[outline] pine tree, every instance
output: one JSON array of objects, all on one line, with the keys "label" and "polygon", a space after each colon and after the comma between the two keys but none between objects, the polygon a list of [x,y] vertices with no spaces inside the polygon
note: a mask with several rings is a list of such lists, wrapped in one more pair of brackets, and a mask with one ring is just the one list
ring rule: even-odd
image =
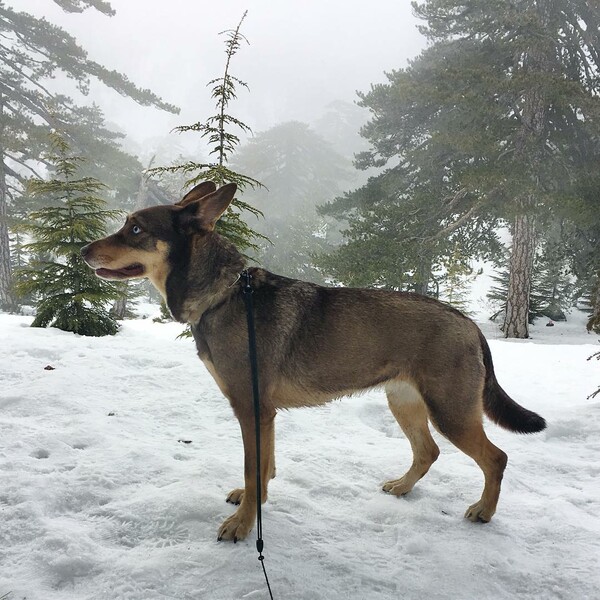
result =
[{"label": "pine tree", "polygon": [[[0,46],[0,308],[14,309],[9,234],[7,220],[10,205],[18,200],[26,181],[25,173],[39,177],[37,167],[43,153],[47,151],[47,134],[49,128],[65,129],[63,125],[77,123],[83,109],[78,109],[71,98],[51,90],[47,84],[48,80],[64,76],[77,84],[78,91],[85,96],[89,93],[90,81],[94,79],[145,106],[152,106],[172,112],[179,112],[176,107],[163,101],[149,90],[141,89],[133,84],[125,75],[107,68],[90,59],[85,51],[69,33],[41,18],[37,18],[25,12],[15,11],[0,0],[0,32],[2,39]],[[66,12],[81,12],[91,7],[109,17],[115,14],[109,2],[101,0],[52,0]],[[77,148],[78,153],[85,155],[81,148]],[[94,160],[102,161],[97,155]]]},{"label": "pine tree", "polygon": [[[213,181],[219,186],[229,182],[236,183],[239,191],[262,186],[259,181],[247,175],[235,171],[227,166],[230,159],[240,142],[239,134],[233,132],[251,133],[250,127],[228,112],[231,101],[237,99],[237,87],[248,89],[248,85],[230,73],[231,61],[240,48],[242,42],[249,43],[240,30],[247,13],[246,10],[235,29],[222,31],[219,35],[225,35],[226,61],[223,75],[210,81],[206,84],[212,87],[212,98],[216,100],[217,114],[208,117],[205,121],[174,128],[178,133],[198,132],[202,138],[206,138],[210,147],[209,156],[214,156],[215,162],[200,163],[190,160],[182,164],[166,167],[151,168],[148,174],[155,175],[181,173],[187,177],[186,186],[192,186],[204,180]],[[217,231],[229,239],[240,249],[252,248],[256,250],[259,246],[252,240],[264,238],[248,226],[242,218],[241,212],[245,211],[257,217],[262,214],[247,203],[236,198],[217,224]]]},{"label": "pine tree", "polygon": [[441,279],[442,292],[437,296],[442,300],[453,306],[465,314],[469,313],[468,299],[469,283],[468,277],[473,274],[473,270],[468,261],[463,255],[460,245],[457,243],[447,262],[443,265],[445,272]]},{"label": "pine tree", "polygon": [[[512,238],[505,336],[526,338],[534,259],[543,235],[541,224],[548,222],[563,202],[577,194],[577,183],[597,168],[593,142],[600,137],[600,44],[598,3],[585,0],[521,0],[515,3],[496,0],[427,0],[413,5],[417,16],[423,19],[422,31],[432,44],[406,68],[388,74],[389,82],[361,95],[361,103],[371,111],[372,119],[362,130],[372,149],[357,158],[360,167],[385,167],[384,174],[369,181],[365,189],[340,202],[351,215],[347,249],[341,250],[346,266],[359,262],[367,250],[382,255],[392,250],[400,263],[393,286],[407,278],[408,266],[419,272],[418,255],[422,257],[424,272],[447,254],[452,235],[464,235],[472,250],[482,252],[479,242],[494,243],[492,236],[496,224],[510,224]],[[394,237],[404,237],[405,243],[395,242]],[[354,245],[352,263],[347,259]]]},{"label": "pine tree", "polygon": [[[565,321],[567,317],[565,313],[572,306],[574,294],[573,278],[567,267],[563,248],[558,245],[558,240],[546,232],[548,236],[538,254],[534,257],[533,274],[528,309],[528,324],[533,324],[537,318],[547,317],[554,321]],[[487,297],[497,309],[489,318],[495,321],[502,315],[501,329],[503,329],[506,311],[510,277],[508,259],[504,257],[495,262],[500,268],[492,277],[494,284],[488,292]]]},{"label": "pine tree", "polygon": [[[590,315],[587,325],[588,330],[600,333],[600,213],[598,201],[600,186],[600,171],[596,170],[593,175],[580,183],[577,196],[565,203],[564,209],[568,216],[570,226],[561,241],[566,249],[571,271],[576,277],[576,292],[574,296],[588,300],[590,309]],[[600,155],[600,137],[590,153],[596,157]]]},{"label": "pine tree", "polygon": [[[536,315],[542,315],[554,321],[567,321],[566,311],[573,305],[574,287],[574,279],[570,271],[566,249],[563,241],[566,234],[564,222],[556,221],[544,228],[542,241],[535,259],[531,296],[531,305],[530,312]],[[566,226],[567,231],[572,228]]]},{"label": "pine tree", "polygon": [[[321,213],[347,223],[342,232],[345,241],[330,254],[320,256],[317,261],[320,267],[338,281],[352,286],[372,286],[416,292],[425,295],[433,292],[436,276],[442,265],[449,263],[456,244],[460,245],[465,258],[479,257],[487,260],[501,251],[494,229],[495,222],[473,214],[468,207],[469,199],[463,190],[451,190],[445,184],[442,172],[432,159],[429,173],[437,170],[438,176],[428,175],[426,169],[416,166],[396,165],[369,179],[367,184],[321,207]],[[368,167],[376,165],[369,162]],[[364,154],[358,160],[364,160]]]},{"label": "pine tree", "polygon": [[103,182],[110,188],[110,207],[132,210],[143,172],[143,166],[137,157],[124,150],[121,143],[126,137],[124,133],[112,131],[106,122],[104,114],[97,104],[86,107],[74,107],[69,111],[55,111],[54,116],[53,127],[63,133],[74,154],[81,156],[84,160],[80,167],[80,175],[90,177]]},{"label": "pine tree", "polygon": [[[548,279],[537,271],[534,264],[530,296],[528,306],[528,325],[533,324],[537,318],[544,316],[557,320],[566,320],[563,313],[562,317],[558,312],[563,304],[558,301],[552,302],[557,295],[553,285],[556,281],[552,275]],[[509,289],[510,275],[508,264],[508,260],[506,260],[501,270],[491,276],[494,283],[488,292],[487,297],[496,308],[495,312],[490,316],[490,320],[495,321],[501,316],[500,328],[503,332],[505,325],[508,293]]]},{"label": "pine tree", "polygon": [[81,161],[80,157],[69,156],[69,147],[60,133],[52,132],[51,143],[54,153],[46,158],[55,170],[55,178],[49,180],[33,179],[29,182],[28,190],[32,196],[46,199],[49,205],[31,213],[29,231],[33,239],[26,247],[31,252],[48,258],[34,260],[29,266],[18,271],[17,290],[19,294],[33,294],[37,298],[35,318],[31,325],[35,327],[53,327],[83,335],[98,336],[117,333],[118,326],[107,310],[107,304],[120,295],[113,285],[96,277],[81,258],[80,249],[84,244],[104,235],[106,219],[116,218],[120,211],[105,210],[105,202],[96,195],[106,187],[92,177],[76,178]]},{"label": "pine tree", "polygon": [[[338,154],[351,161],[357,152],[368,150],[368,145],[365,139],[359,133],[362,127],[366,124],[368,113],[365,109],[360,107],[354,102],[349,102],[342,100],[335,100],[326,106],[323,114],[312,124],[312,128],[333,147]],[[361,173],[356,171],[353,177],[360,177]]]},{"label": "pine tree", "polygon": [[[598,136],[597,128],[600,55],[600,14],[597,3],[583,0],[527,0],[517,3],[498,2],[491,0],[428,0],[415,6],[416,14],[427,20],[426,35],[449,48],[459,49],[471,59],[474,70],[460,73],[458,83],[472,81],[479,89],[483,102],[493,102],[496,109],[495,121],[486,125],[497,134],[497,159],[506,169],[499,182],[510,194],[505,203],[502,216],[511,222],[512,242],[509,264],[509,282],[504,333],[506,337],[528,337],[528,316],[535,257],[540,237],[540,222],[564,196],[569,186],[579,175],[582,148],[588,139]],[[477,64],[478,57],[485,57],[488,75]],[[454,90],[449,96],[455,102],[461,102]],[[462,65],[463,59],[451,63]],[[478,107],[476,99],[470,105]]]}]

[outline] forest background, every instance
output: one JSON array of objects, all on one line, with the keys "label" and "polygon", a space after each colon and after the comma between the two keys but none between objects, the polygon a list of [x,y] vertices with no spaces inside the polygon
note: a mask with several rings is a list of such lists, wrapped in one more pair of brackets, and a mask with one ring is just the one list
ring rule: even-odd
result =
[{"label": "forest background", "polygon": [[[243,9],[211,31],[199,23],[194,35],[169,36],[182,14],[175,5],[162,15],[165,46],[163,60],[143,56],[145,47],[161,48],[161,34],[148,35],[148,17],[129,25],[130,40],[111,36],[111,23],[119,23],[122,3],[97,0],[38,0],[26,3],[0,1],[0,301],[4,310],[16,312],[36,306],[38,326],[51,324],[84,334],[115,333],[115,320],[126,316],[127,297],[152,293],[138,286],[99,288],[77,259],[79,246],[115,227],[123,213],[154,204],[176,202],[190,185],[201,179],[240,183],[241,193],[222,230],[265,267],[281,273],[322,283],[383,287],[431,295],[464,309],[467,290],[482,264],[492,265],[498,282],[490,294],[497,322],[506,337],[528,338],[530,322],[541,316],[561,321],[575,304],[589,311],[588,328],[600,330],[599,98],[600,7],[597,1],[569,0],[472,1],[427,0],[391,18],[354,11],[353,50],[325,37],[336,27],[336,17],[309,5],[301,15],[270,13],[260,4],[242,20]],[[101,64],[68,32],[76,29],[97,50],[113,46],[118,57],[132,40],[145,68],[139,73],[121,73]],[[154,137],[138,138],[106,116],[104,107],[124,117],[139,136],[140,126]],[[284,50],[284,61],[272,63],[259,41],[266,37]],[[136,83],[150,72],[162,82],[159,95]],[[177,103],[191,93],[195,108],[180,115]],[[320,45],[318,52],[304,54],[297,29],[305,32],[307,47]],[[92,13],[104,28],[89,36]],[[131,118],[134,103],[147,107]],[[260,52],[250,54],[256,41]]]}]

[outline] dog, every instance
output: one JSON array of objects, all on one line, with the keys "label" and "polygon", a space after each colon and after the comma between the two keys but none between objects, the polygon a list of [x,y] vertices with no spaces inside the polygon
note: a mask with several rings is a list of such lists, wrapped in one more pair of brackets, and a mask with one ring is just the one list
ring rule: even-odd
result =
[{"label": "dog", "polygon": [[[339,397],[382,386],[391,411],[410,443],[413,454],[412,465],[402,477],[383,483],[383,490],[397,496],[408,494],[440,454],[427,422],[477,463],[485,475],[482,497],[467,509],[465,517],[472,521],[489,522],[496,510],[507,455],[487,439],[482,422],[483,413],[502,427],[518,433],[535,433],[545,429],[545,419],[513,401],[496,381],[489,345],[475,323],[457,310],[434,299],[416,294],[385,290],[321,286],[273,274],[261,268],[251,267],[261,404],[260,424],[261,500],[266,502],[268,482],[275,475],[274,422],[277,410],[320,405]],[[229,402],[240,424],[244,447],[244,488],[234,489],[226,501],[240,506],[218,529],[218,539],[238,541],[246,537],[254,525],[257,506],[256,472],[257,460],[252,388],[248,357],[248,334],[240,273],[247,268],[246,260],[234,245],[215,231],[216,223],[235,197],[236,185],[231,183],[218,188],[210,181],[195,186],[178,204],[150,207],[131,214],[118,232],[82,247],[82,257],[99,277],[113,281],[147,277],[161,294],[174,318],[190,325],[199,356]]]}]

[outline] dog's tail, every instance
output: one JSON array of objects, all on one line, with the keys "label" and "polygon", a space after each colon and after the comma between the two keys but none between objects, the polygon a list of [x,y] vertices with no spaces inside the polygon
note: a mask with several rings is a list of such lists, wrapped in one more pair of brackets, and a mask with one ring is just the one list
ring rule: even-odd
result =
[{"label": "dog's tail", "polygon": [[541,431],[546,427],[546,420],[536,413],[523,407],[510,398],[498,383],[494,371],[491,354],[488,344],[483,334],[479,332],[483,354],[484,365],[486,370],[483,397],[483,406],[485,414],[494,422],[504,428],[517,433],[533,433]]}]

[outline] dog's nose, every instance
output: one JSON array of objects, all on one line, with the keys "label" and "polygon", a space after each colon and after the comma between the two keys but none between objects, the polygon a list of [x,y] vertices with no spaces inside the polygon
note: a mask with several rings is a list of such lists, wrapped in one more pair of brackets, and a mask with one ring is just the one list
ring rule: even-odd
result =
[{"label": "dog's nose", "polygon": [[85,258],[87,255],[89,253],[91,244],[86,244],[88,245],[83,246],[80,251],[82,257]]}]

